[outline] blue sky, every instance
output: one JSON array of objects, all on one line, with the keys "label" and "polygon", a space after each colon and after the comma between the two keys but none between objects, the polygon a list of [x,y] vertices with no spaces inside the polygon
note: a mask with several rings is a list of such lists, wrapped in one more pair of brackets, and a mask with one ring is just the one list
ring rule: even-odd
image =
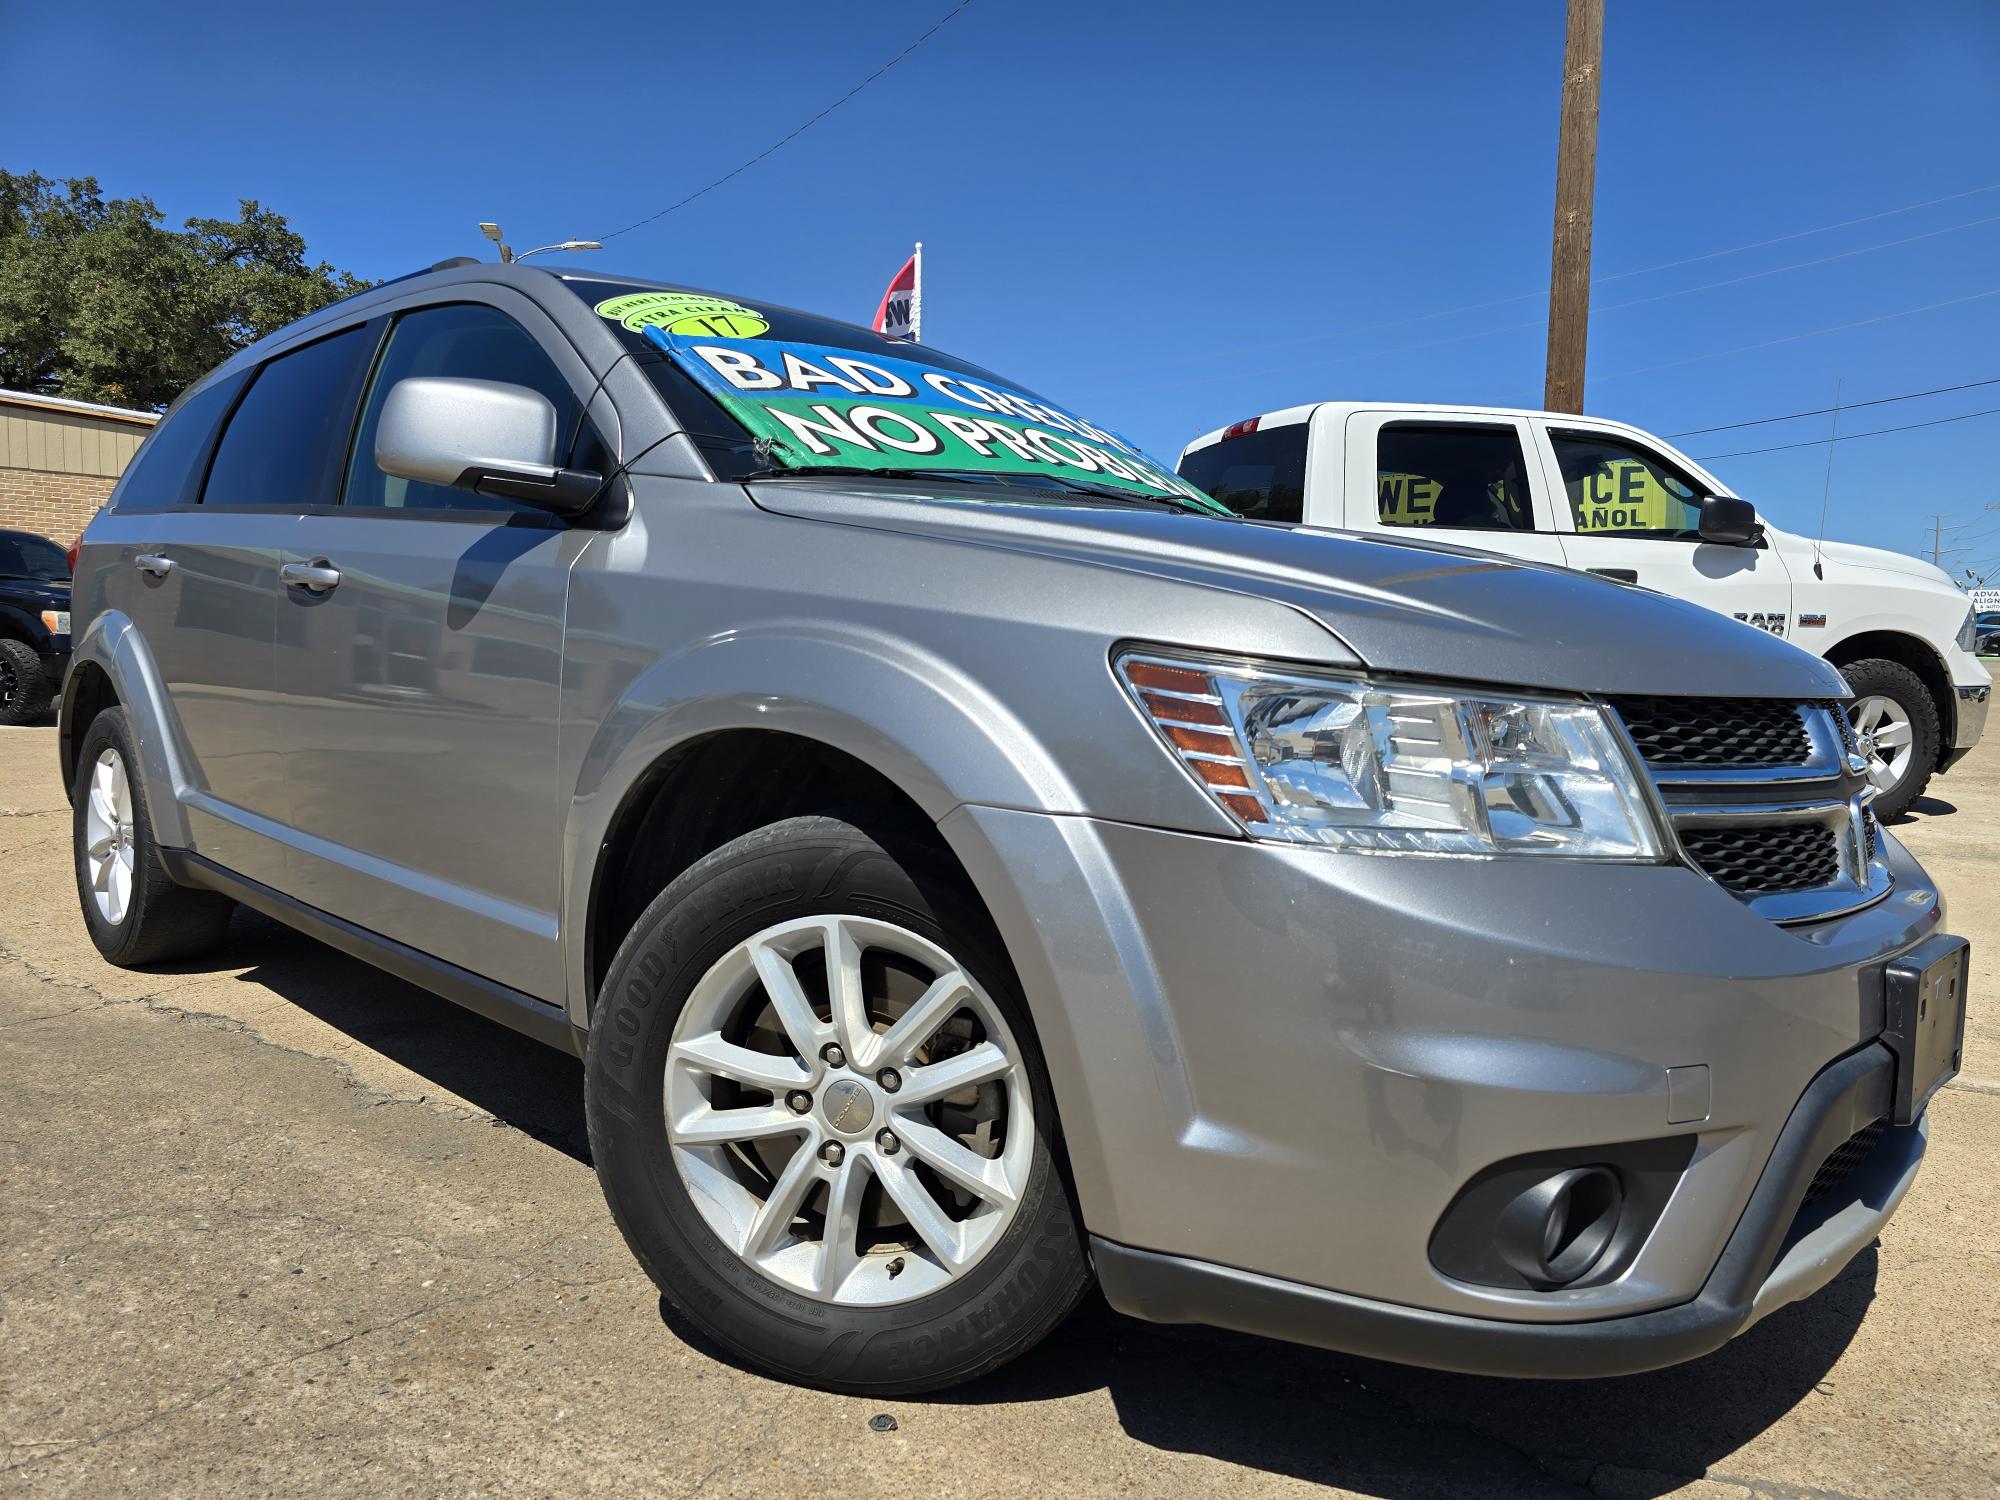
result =
[{"label": "blue sky", "polygon": [[[907,61],[765,163],[588,259],[597,268],[648,273],[864,320],[913,239],[926,241],[926,335],[1135,438],[1168,460],[1194,433],[1276,405],[1342,397],[1539,404],[1562,25],[1559,0],[1499,4],[1063,4],[977,0]],[[293,5],[205,4],[10,5],[0,76],[0,157],[10,169],[98,176],[109,193],[152,195],[173,222],[254,196],[289,215],[319,257],[376,278],[487,248],[475,223],[497,217],[516,246],[608,234],[711,180],[794,128],[931,25],[953,0],[739,6]],[[1596,222],[1597,293],[1587,406],[1664,433],[1829,405],[1838,380],[1851,401],[2000,376],[2000,9],[1982,0],[1916,5],[1609,1]],[[1964,560],[2000,567],[2000,414],[1838,446],[1828,534],[1916,552],[1934,511],[1963,524]],[[1781,526],[1817,526],[1826,447],[1720,460],[1713,466]],[[1850,431],[2000,408],[1998,385],[1851,414]],[[1684,440],[1696,457],[1825,436],[1817,419]]]}]

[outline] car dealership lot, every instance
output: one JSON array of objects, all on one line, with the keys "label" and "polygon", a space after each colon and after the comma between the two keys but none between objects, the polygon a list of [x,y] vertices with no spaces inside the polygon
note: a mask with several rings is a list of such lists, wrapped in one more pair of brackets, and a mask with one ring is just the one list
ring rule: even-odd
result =
[{"label": "car dealership lot", "polygon": [[616,1235],[588,1165],[576,1063],[248,913],[213,960],[171,973],[124,973],[97,960],[77,917],[51,726],[0,731],[0,1343],[0,1476],[24,1492],[523,1492],[1039,1494],[1071,1489],[1166,1494],[1329,1485],[1365,1494],[1992,1494],[2000,1474],[1996,1237],[2000,1231],[2000,752],[1983,745],[1899,830],[1945,887],[1955,929],[1975,944],[1966,1075],[1934,1105],[1932,1155],[1904,1211],[1834,1286],[1696,1365],[1616,1382],[1524,1384],[1433,1374],[1196,1329],[1157,1329],[1089,1307],[1035,1353],[984,1383],[924,1400],[871,1402],[786,1387],[720,1363],[669,1318]]}]

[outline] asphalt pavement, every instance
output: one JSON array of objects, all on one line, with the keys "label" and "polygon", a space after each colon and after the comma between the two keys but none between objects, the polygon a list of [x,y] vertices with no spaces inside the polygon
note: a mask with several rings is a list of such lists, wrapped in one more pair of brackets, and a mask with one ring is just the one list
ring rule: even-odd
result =
[{"label": "asphalt pavement", "polygon": [[1994,1278],[2000,1211],[2000,745],[1983,746],[1898,829],[1937,877],[1975,957],[1966,1074],[1934,1102],[1931,1156],[1900,1215],[1833,1285],[1706,1359],[1665,1372],[1601,1382],[1507,1382],[1418,1371],[1212,1331],[1153,1328],[1091,1304],[1036,1352],[986,1382],[924,1400],[867,1401],[792,1388],[735,1368],[674,1319],[626,1255],[590,1172],[576,1063],[261,918],[240,912],[223,949],[203,962],[163,972],[125,973],[97,960],[78,917],[52,728],[0,729],[0,1486],[47,1494],[1000,1495],[1350,1492],[1370,1496],[1993,1496],[2000,1478],[2000,1294]]}]

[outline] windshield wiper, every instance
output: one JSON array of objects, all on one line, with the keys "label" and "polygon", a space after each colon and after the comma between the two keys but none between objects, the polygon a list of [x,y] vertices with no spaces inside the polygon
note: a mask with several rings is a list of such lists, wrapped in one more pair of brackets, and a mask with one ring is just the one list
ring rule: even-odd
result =
[{"label": "windshield wiper", "polygon": [[818,477],[863,477],[953,481],[996,493],[997,498],[1025,496],[1094,498],[1132,506],[1204,515],[1210,514],[1199,506],[1173,495],[1147,495],[1056,475],[999,474],[991,471],[814,465],[795,468],[773,466],[734,475],[738,479],[800,479]]}]

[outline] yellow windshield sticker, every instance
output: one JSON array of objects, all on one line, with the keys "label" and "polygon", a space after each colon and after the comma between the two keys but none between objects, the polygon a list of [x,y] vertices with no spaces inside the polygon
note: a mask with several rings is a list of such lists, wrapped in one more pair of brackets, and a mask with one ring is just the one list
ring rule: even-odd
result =
[{"label": "yellow windshield sticker", "polygon": [[1594,471],[1568,483],[1576,530],[1581,533],[1647,531],[1676,532],[1695,526],[1693,502],[1679,493],[1681,486],[1654,473],[1649,467],[1633,459],[1609,459]]},{"label": "yellow windshield sticker", "polygon": [[769,331],[770,324],[757,311],[727,299],[682,292],[641,292],[615,297],[595,305],[598,315],[620,322],[626,328],[635,331],[657,326],[673,334],[728,338],[755,338]]},{"label": "yellow windshield sticker", "polygon": [[1378,510],[1381,523],[1391,525],[1424,525],[1432,523],[1436,502],[1443,489],[1437,481],[1417,475],[1405,473],[1378,472]]}]

